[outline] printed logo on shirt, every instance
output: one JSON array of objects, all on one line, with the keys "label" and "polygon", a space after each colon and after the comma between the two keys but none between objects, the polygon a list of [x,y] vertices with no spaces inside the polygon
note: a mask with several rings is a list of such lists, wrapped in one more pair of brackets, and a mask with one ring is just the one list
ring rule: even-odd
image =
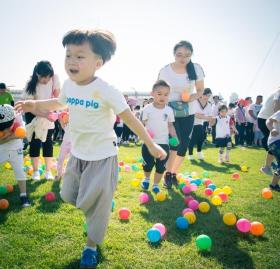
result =
[{"label": "printed logo on shirt", "polygon": [[74,106],[81,106],[86,108],[90,108],[90,107],[94,109],[98,109],[99,107],[99,102],[95,101],[97,100],[92,100],[80,99],[71,97],[67,97],[67,99],[66,103],[71,105]]},{"label": "printed logo on shirt", "polygon": [[168,117],[168,114],[164,113],[163,116],[163,121],[167,121]]}]

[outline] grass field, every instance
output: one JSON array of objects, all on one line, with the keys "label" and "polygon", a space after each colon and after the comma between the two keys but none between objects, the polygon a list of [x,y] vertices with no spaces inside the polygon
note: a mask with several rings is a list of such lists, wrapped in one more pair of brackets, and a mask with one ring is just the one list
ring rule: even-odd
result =
[{"label": "grass field", "polygon": [[[151,201],[145,205],[140,205],[138,200],[140,189],[131,186],[130,182],[135,176],[135,172],[121,172],[121,179],[114,197],[116,205],[112,214],[107,234],[104,242],[99,248],[100,269],[111,268],[151,269],[224,268],[280,268],[279,262],[280,252],[280,237],[279,210],[280,194],[274,193],[273,199],[265,200],[260,195],[262,188],[267,187],[271,178],[260,174],[259,169],[263,162],[265,155],[265,151],[255,148],[246,149],[236,148],[231,151],[232,165],[221,165],[217,163],[217,149],[209,148],[204,151],[206,157],[204,162],[196,161],[190,162],[186,160],[181,172],[189,172],[196,171],[200,176],[204,170],[208,171],[213,182],[219,187],[229,186],[234,190],[228,202],[218,207],[211,205],[210,213],[204,214],[197,212],[197,222],[184,231],[178,230],[175,224],[176,219],[186,206],[183,201],[183,196],[180,192],[173,190],[169,191],[167,200],[160,202],[155,201],[154,196],[150,193]],[[0,211],[0,269],[54,268],[67,269],[79,267],[79,260],[86,238],[83,231],[84,218],[81,212],[73,207],[62,202],[59,198],[53,203],[46,203],[43,197],[47,191],[54,191],[59,196],[59,183],[46,181],[34,182],[29,180],[27,184],[32,204],[29,208],[21,209],[18,200],[18,188],[13,192],[1,197],[8,199],[10,203],[9,209],[5,211]],[[239,218],[243,217],[253,221],[260,221],[265,225],[266,231],[263,237],[258,238],[248,234],[242,234],[233,227],[226,226],[222,220],[222,215],[226,212],[234,212]],[[157,222],[163,223],[167,228],[166,238],[157,246],[150,245],[147,240],[146,233]],[[208,234],[212,239],[213,244],[211,253],[198,253],[195,243],[195,238],[200,234]],[[118,160],[124,160],[127,156],[134,158],[140,157],[140,147],[125,148],[121,147]],[[3,164],[0,168],[0,184],[14,183],[12,170],[4,169]],[[117,210],[122,207],[127,207],[133,212],[129,222],[119,222]],[[200,201],[210,200],[203,195],[204,186],[200,186],[193,196]],[[242,177],[236,181],[231,180],[231,174],[239,171]],[[249,166],[249,172],[245,173],[240,172],[240,165],[245,165]]]}]

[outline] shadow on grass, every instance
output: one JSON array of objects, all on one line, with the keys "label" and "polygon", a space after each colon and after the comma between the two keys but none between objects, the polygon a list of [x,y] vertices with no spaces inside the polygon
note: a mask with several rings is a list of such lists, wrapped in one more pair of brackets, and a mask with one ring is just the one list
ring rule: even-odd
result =
[{"label": "shadow on grass", "polygon": [[[152,223],[163,223],[167,228],[167,234],[165,240],[181,246],[182,246],[191,242],[193,237],[196,237],[201,234],[207,234],[213,241],[211,253],[201,253],[201,255],[205,255],[216,259],[219,263],[223,264],[223,268],[255,268],[252,259],[246,250],[241,249],[238,245],[240,240],[241,241],[247,240],[250,244],[254,244],[258,241],[247,234],[242,234],[237,231],[235,227],[229,227],[224,224],[220,213],[217,207],[210,204],[211,209],[208,213],[204,214],[197,211],[196,214],[197,219],[195,223],[189,226],[188,230],[179,230],[176,226],[175,222],[177,217],[181,216],[182,210],[187,207],[184,203],[183,198],[180,194],[170,189],[169,194],[169,201],[149,203],[144,206],[149,210],[146,212],[140,211],[140,214],[148,221]],[[192,194],[192,196],[200,202],[204,201],[209,203],[209,199]],[[154,248],[152,244],[150,248]]]}]

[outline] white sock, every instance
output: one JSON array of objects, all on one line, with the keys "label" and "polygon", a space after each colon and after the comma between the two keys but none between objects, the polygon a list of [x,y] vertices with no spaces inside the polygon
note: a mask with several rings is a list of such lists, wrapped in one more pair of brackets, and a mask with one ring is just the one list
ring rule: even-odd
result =
[{"label": "white sock", "polygon": [[28,196],[27,195],[26,191],[25,193],[20,193],[20,197]]},{"label": "white sock", "polygon": [[145,177],[144,182],[149,182],[150,180],[150,178],[146,178]]},{"label": "white sock", "polygon": [[89,249],[93,251],[96,251],[97,249],[97,247],[95,247],[85,246],[84,250]]}]

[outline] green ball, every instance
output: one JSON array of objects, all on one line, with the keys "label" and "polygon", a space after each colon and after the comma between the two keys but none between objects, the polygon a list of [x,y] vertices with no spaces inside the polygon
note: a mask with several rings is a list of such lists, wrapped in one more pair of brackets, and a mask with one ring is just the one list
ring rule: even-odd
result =
[{"label": "green ball", "polygon": [[210,177],[209,176],[209,172],[208,171],[204,171],[203,173],[203,177],[206,178]]},{"label": "green ball", "polygon": [[203,251],[207,250],[209,251],[211,250],[212,242],[211,238],[209,236],[202,234],[203,235],[199,235],[196,239],[196,245],[199,250]]},{"label": "green ball", "polygon": [[0,195],[5,195],[8,191],[6,187],[6,186],[1,185],[0,188]]},{"label": "green ball", "polygon": [[182,191],[182,188],[187,184],[183,183],[180,183],[178,187],[180,191],[181,189]]},{"label": "green ball", "polygon": [[83,225],[83,229],[84,233],[87,233],[88,229],[88,227],[87,223],[84,223]]},{"label": "green ball", "polygon": [[142,163],[143,162],[143,158],[141,157],[140,156],[137,160],[137,163]]},{"label": "green ball", "polygon": [[179,143],[178,139],[176,137],[172,137],[169,139],[169,143],[171,146],[175,146],[174,147],[178,145]]}]

